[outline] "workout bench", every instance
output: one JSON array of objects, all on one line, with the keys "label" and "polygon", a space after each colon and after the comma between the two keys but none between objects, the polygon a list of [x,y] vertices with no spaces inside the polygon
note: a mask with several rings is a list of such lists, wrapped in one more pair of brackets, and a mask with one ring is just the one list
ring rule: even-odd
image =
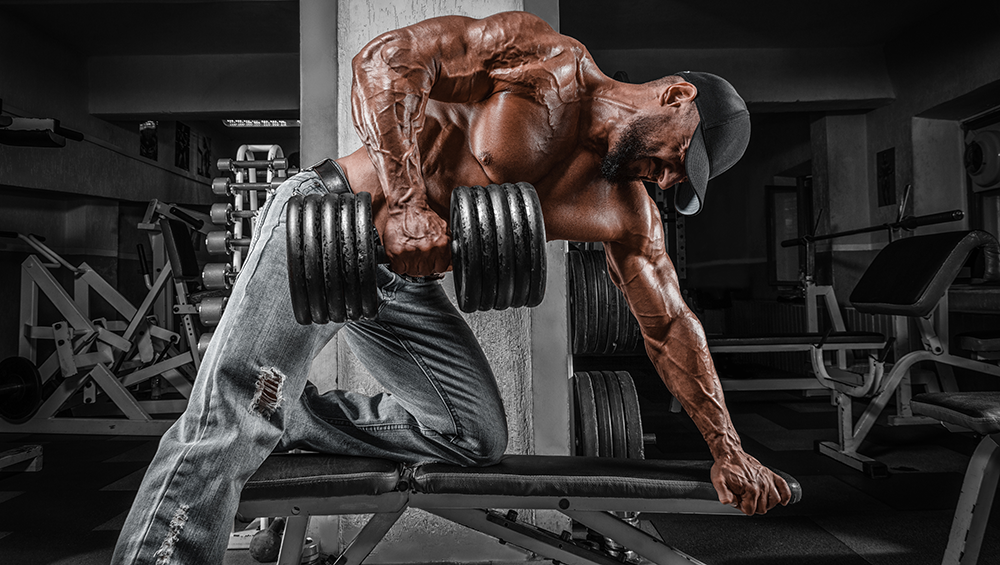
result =
[{"label": "workout bench", "polygon": [[[439,463],[409,466],[381,459],[313,454],[276,454],[269,457],[244,487],[238,513],[243,516],[287,516],[278,563],[284,565],[299,564],[310,515],[374,514],[336,561],[338,565],[361,564],[407,508],[418,508],[552,560],[567,564],[608,565],[621,563],[620,555],[576,539],[568,532],[557,534],[519,520],[515,512],[502,513],[489,508],[544,509],[557,511],[623,546],[654,563],[693,565],[701,562],[671,547],[620,518],[614,513],[668,513],[741,514],[737,509],[720,504],[710,478],[711,461],[677,461],[568,456],[507,455],[496,465],[484,467],[463,467]],[[779,472],[792,489],[792,503],[801,499],[801,486],[791,477]]]}]

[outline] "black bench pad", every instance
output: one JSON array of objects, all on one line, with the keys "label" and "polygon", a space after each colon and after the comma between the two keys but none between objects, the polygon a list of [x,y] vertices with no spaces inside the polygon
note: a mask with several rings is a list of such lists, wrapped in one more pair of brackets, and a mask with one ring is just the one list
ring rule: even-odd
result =
[{"label": "black bench pad", "polygon": [[403,465],[384,459],[307,453],[303,454],[272,454],[261,466],[245,485],[241,497],[244,502],[251,501],[302,498],[326,498],[363,495],[377,495],[398,490]]},{"label": "black bench pad", "polygon": [[[413,488],[421,493],[535,497],[623,498],[630,499],[688,499],[717,500],[718,496],[710,480],[711,461],[679,461],[628,459],[599,457],[507,455],[496,465],[485,467],[461,467],[443,464],[428,464],[417,467],[413,474]],[[801,487],[792,477],[782,474],[792,490],[794,503],[801,499]]]},{"label": "black bench pad", "polygon": [[969,428],[981,434],[991,434],[1000,432],[1000,392],[952,392],[926,393],[917,395],[912,398],[911,403],[914,412],[946,422]]}]

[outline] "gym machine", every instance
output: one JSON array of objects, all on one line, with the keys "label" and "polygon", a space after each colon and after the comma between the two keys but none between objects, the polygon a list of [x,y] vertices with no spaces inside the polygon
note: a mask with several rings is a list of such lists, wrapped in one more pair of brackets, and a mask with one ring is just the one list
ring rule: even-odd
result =
[{"label": "gym machine", "polygon": [[[159,273],[141,304],[135,307],[86,263],[74,267],[44,243],[40,236],[5,232],[1,236],[20,239],[35,251],[22,262],[18,356],[2,362],[4,388],[0,418],[0,432],[145,435],[161,435],[172,421],[154,416],[180,413],[185,408],[194,375],[192,353],[179,350],[180,336],[159,322],[167,319],[152,312],[153,304],[171,276],[169,267]],[[91,318],[91,293],[103,299],[122,319]],[[73,278],[73,296],[64,290],[52,272],[66,269]],[[55,319],[42,323],[42,314],[54,309]],[[39,365],[39,354],[48,355]],[[44,297],[52,308],[40,301]]]}]

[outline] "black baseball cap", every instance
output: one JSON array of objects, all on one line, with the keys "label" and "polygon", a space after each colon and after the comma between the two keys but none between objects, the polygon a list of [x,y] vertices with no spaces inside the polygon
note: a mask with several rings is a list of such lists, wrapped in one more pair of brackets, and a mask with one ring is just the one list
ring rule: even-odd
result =
[{"label": "black baseball cap", "polygon": [[676,185],[674,198],[676,210],[682,215],[694,215],[701,211],[704,202],[708,181],[729,169],[742,157],[750,139],[750,120],[746,104],[731,84],[717,75],[702,72],[682,71],[673,74],[696,86],[698,92],[694,100],[700,116],[700,121],[693,136],[685,158],[687,181]]}]

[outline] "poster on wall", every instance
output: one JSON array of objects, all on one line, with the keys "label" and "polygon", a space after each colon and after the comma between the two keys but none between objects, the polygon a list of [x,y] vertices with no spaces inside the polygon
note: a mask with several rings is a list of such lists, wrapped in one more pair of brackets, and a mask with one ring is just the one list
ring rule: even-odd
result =
[{"label": "poster on wall", "polygon": [[199,135],[197,147],[197,174],[203,177],[210,178],[212,175],[211,169],[212,165],[211,138]]},{"label": "poster on wall", "polygon": [[190,171],[190,136],[191,138],[190,126],[177,121],[175,133],[175,166],[186,171]]}]

